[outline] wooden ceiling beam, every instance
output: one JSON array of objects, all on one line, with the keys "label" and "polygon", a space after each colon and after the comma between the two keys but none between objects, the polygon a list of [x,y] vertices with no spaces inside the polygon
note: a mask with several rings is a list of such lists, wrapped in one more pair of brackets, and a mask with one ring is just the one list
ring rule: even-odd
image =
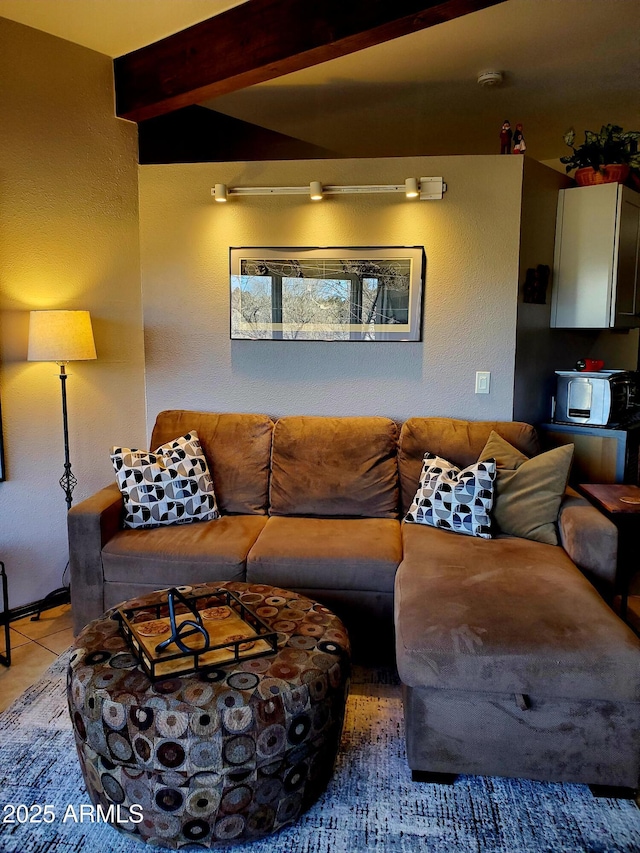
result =
[{"label": "wooden ceiling beam", "polygon": [[495,5],[505,0],[248,0],[242,4],[173,35],[114,60],[117,114],[126,119],[141,121],[305,68]]}]

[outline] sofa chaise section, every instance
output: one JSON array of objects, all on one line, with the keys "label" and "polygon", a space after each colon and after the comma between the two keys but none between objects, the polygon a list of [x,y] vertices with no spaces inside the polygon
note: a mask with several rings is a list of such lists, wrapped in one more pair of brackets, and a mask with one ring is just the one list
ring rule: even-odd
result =
[{"label": "sofa chaise section", "polygon": [[[640,641],[609,608],[563,547],[502,534],[489,541],[426,526],[403,524],[403,560],[395,579],[396,659],[403,687],[408,761],[417,778],[424,773],[499,775],[636,788],[640,769]],[[493,428],[528,455],[536,449],[534,432],[525,425],[456,422],[448,446],[441,419],[412,419],[400,440],[399,462],[404,501],[408,500],[419,475],[419,454],[432,448],[431,438],[440,436],[435,452],[461,466],[475,460]],[[560,515],[560,541],[586,560],[589,574],[609,580],[611,554],[615,554],[615,528],[600,514],[571,493]],[[589,546],[581,549],[582,531]]]}]

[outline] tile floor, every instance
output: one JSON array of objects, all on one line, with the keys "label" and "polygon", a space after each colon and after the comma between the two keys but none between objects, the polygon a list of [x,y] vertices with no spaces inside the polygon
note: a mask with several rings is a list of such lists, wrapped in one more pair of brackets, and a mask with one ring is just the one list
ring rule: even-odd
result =
[{"label": "tile floor", "polygon": [[[31,616],[12,622],[10,626],[11,658],[11,668],[0,666],[0,711],[5,709],[32,684],[36,681],[58,656],[68,648],[73,641],[73,635],[70,605],[66,604],[44,612],[38,621],[31,621]],[[0,633],[0,651],[4,651],[4,628]]]}]

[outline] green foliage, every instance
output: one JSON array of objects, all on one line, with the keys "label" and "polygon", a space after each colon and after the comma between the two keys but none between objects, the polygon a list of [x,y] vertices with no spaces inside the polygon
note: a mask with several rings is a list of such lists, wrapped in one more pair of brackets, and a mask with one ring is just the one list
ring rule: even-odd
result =
[{"label": "green foliage", "polygon": [[624,132],[620,126],[609,124],[603,125],[599,133],[586,130],[584,144],[574,148],[575,136],[575,131],[572,127],[564,135],[563,140],[572,150],[572,154],[560,158],[561,163],[565,164],[567,173],[574,169],[591,167],[596,171],[601,171],[603,166],[615,164],[628,164],[634,169],[640,169],[640,152],[638,152],[638,141],[640,137],[640,131],[632,131]]}]

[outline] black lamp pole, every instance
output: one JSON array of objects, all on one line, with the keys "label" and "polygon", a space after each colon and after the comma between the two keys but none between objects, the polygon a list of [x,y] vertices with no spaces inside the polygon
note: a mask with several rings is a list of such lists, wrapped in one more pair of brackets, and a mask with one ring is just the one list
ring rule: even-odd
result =
[{"label": "black lamp pole", "polygon": [[[61,487],[65,493],[65,498],[68,511],[72,505],[72,493],[78,481],[71,471],[69,448],[68,418],[66,384],[68,376],[66,372],[66,362],[59,362],[62,399],[64,450],[65,459],[64,466],[64,472],[59,481]],[[70,592],[69,588],[62,586],[47,594],[40,603],[36,614],[32,617],[30,621],[38,621],[43,610],[51,599],[63,596],[63,603],[69,600]]]},{"label": "black lamp pole", "polygon": [[66,386],[66,381],[68,377],[66,370],[66,363],[59,363],[61,385],[62,401],[64,443],[65,462],[64,463],[64,472],[59,481],[59,483],[64,492],[68,510],[72,508],[72,492],[77,484],[77,480],[71,471],[71,467],[69,451],[69,441]]}]

